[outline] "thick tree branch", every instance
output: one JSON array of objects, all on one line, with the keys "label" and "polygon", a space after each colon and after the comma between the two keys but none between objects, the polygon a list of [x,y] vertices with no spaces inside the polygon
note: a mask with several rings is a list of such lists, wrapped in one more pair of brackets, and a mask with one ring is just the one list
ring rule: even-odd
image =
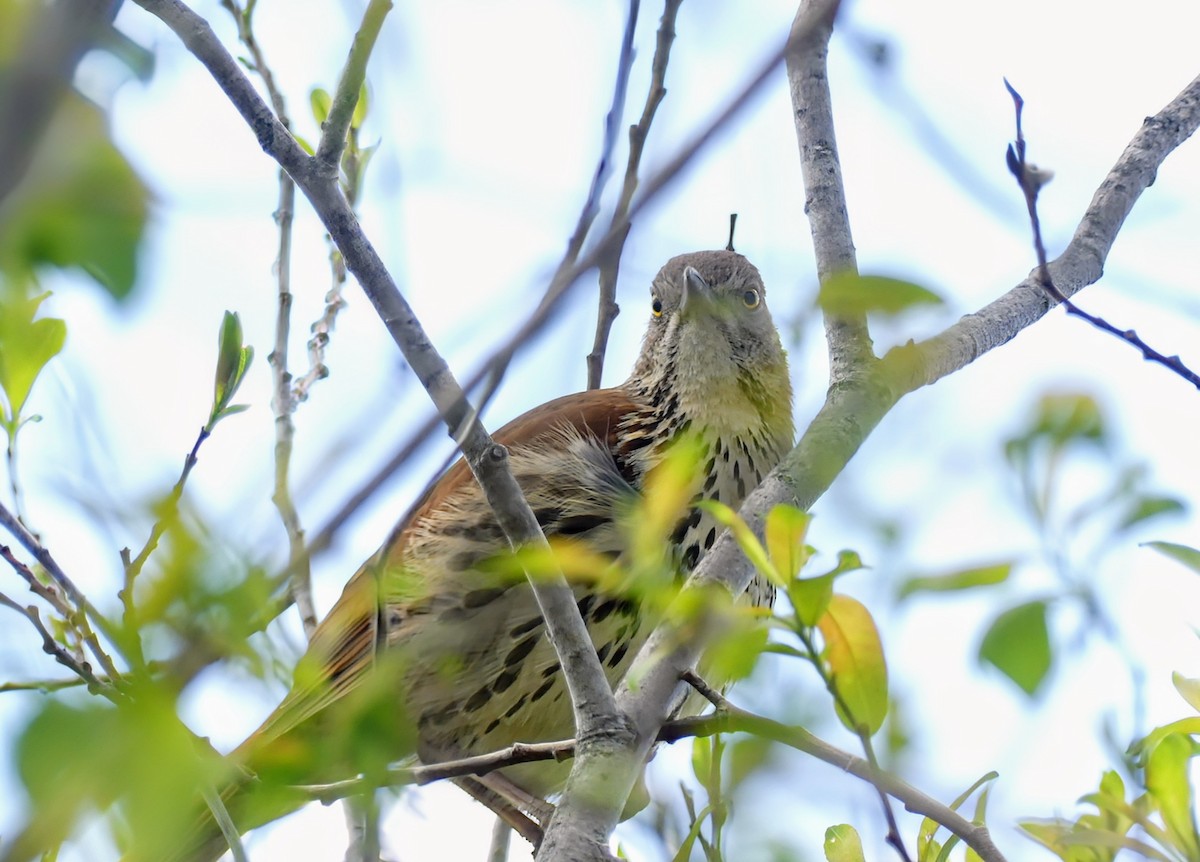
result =
[{"label": "thick tree branch", "polygon": [[[805,190],[805,210],[808,215],[819,280],[823,283],[833,275],[858,272],[837,147],[827,69],[828,45],[838,7],[827,9],[816,3],[802,2],[793,23],[795,49],[787,55],[787,72]],[[825,313],[825,328],[830,364],[830,384],[835,384],[849,376],[859,373],[875,359],[865,316],[837,316]]]}]

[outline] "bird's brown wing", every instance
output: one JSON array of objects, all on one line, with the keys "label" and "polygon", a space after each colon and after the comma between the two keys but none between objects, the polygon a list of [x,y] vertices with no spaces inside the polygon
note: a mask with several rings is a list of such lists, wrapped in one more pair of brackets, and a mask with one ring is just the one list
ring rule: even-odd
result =
[{"label": "bird's brown wing", "polygon": [[[390,576],[402,565],[411,525],[427,518],[462,492],[474,479],[464,459],[459,459],[415,504],[378,554],[359,569],[312,637],[309,649],[298,665],[292,691],[253,736],[237,750],[247,755],[288,734],[357,687],[378,657],[380,569],[390,566],[389,589],[397,579]],[[613,456],[614,477],[630,480],[629,467],[617,451],[617,428],[622,418],[638,411],[640,407],[620,388],[576,393],[547,402],[506,424],[493,435],[496,442],[509,447],[526,446],[572,429],[582,436],[594,438]],[[397,596],[389,595],[387,604],[394,608]]]}]

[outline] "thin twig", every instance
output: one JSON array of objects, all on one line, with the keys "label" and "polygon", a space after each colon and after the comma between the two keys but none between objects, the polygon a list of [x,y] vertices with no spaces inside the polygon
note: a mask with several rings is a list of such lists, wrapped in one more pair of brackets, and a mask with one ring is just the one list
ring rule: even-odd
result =
[{"label": "thin twig", "polygon": [[599,261],[599,293],[596,331],[592,351],[587,357],[588,377],[588,389],[595,389],[600,386],[608,341],[613,323],[620,312],[615,296],[620,262],[625,242],[631,226],[627,220],[628,211],[638,184],[638,173],[646,140],[658,106],[666,95],[665,79],[671,49],[675,36],[675,20],[682,0],[666,0],[657,35],[655,52],[651,67],[651,80],[641,119],[629,128],[629,151],[622,190],[614,211],[610,227],[624,222],[625,227],[611,254]]},{"label": "thin twig", "polygon": [[[857,720],[851,706],[844,696],[808,634],[802,629],[795,633],[805,649],[809,661],[816,671],[826,689],[833,698],[838,709],[859,740],[867,760],[873,770],[878,771],[879,766],[874,750],[869,730]],[[888,795],[876,785],[880,802],[888,829],[885,841],[894,848],[903,862],[912,862],[903,841]]]},{"label": "thin twig", "polygon": [[206,784],[201,789],[201,794],[233,856],[234,862],[248,862],[247,854],[241,842],[240,834],[229,813],[220,794],[215,791],[212,787]]},{"label": "thin twig", "polygon": [[588,193],[560,266],[572,264],[577,259],[592,225],[599,212],[603,191],[612,172],[613,157],[616,145],[618,128],[623,116],[630,72],[634,58],[633,42],[639,13],[640,0],[630,0],[618,61],[616,79],[610,107],[605,118],[601,151]]},{"label": "thin twig", "polygon": [[7,530],[37,561],[69,599],[72,606],[64,615],[65,620],[76,628],[105,673],[113,680],[118,680],[121,676],[112,660],[100,645],[89,621],[94,622],[107,639],[120,650],[122,641],[110,622],[91,603],[54,559],[52,555],[15,517],[7,508],[0,504],[0,526]]},{"label": "thin twig", "polygon": [[837,748],[796,725],[786,725],[743,710],[733,705],[691,670],[682,675],[683,679],[716,707],[718,712],[711,715],[674,721],[664,725],[659,741],[671,742],[683,737],[742,731],[779,742],[837,767],[869,783],[882,795],[889,796],[901,802],[907,810],[930,818],[961,838],[987,862],[1004,862],[1004,858],[992,841],[986,826],[968,821],[955,811],[881,769],[878,765]]},{"label": "thin twig", "polygon": [[37,680],[22,682],[10,682],[0,683],[0,693],[11,692],[32,691],[42,693],[51,693],[61,690],[87,684],[87,681],[81,678],[68,678],[55,680]]},{"label": "thin twig", "polygon": [[[799,750],[854,776],[901,802],[907,810],[934,820],[961,838],[988,862],[1004,862],[1004,857],[994,845],[985,826],[972,823],[948,807],[880,768],[874,767],[866,760],[835,747],[799,726],[787,725],[746,711],[734,706],[696,674],[689,672],[683,676],[686,682],[717,707],[716,714],[665,721],[655,740],[659,742],[671,743],[690,738],[741,732],[755,734]],[[414,767],[392,767],[388,772],[388,786],[422,785],[457,777],[486,774],[495,770],[520,764],[552,760],[562,762],[574,756],[575,739],[533,744],[515,744],[505,749],[473,757]],[[363,792],[369,786],[362,778],[296,788],[313,801],[329,802]]]},{"label": "thin twig", "polygon": [[89,663],[75,655],[55,640],[41,619],[37,607],[32,605],[24,606],[0,592],[0,604],[8,607],[25,617],[38,632],[42,639],[44,652],[80,678],[91,693],[102,695],[114,703],[124,702],[124,697],[118,689],[108,681],[98,678],[93,672]]},{"label": "thin twig", "polygon": [[346,145],[347,135],[365,78],[366,68],[384,19],[393,7],[391,0],[371,0],[366,9],[350,50],[333,97],[328,115],[324,123],[315,158],[316,168],[328,178],[336,178],[342,153]]},{"label": "thin twig", "polygon": [[[286,533],[288,544],[289,591],[297,607],[306,636],[310,638],[318,625],[312,593],[309,557],[305,551],[304,530],[292,496],[289,478],[295,431],[292,415],[295,409],[292,387],[292,377],[288,369],[291,314],[294,298],[290,288],[290,267],[295,198],[295,184],[286,171],[280,168],[278,201],[275,217],[279,232],[278,248],[275,264],[277,307],[274,345],[267,359],[272,372],[273,395],[271,403],[275,429],[273,502]],[[272,72],[254,34],[252,16],[254,6],[241,7],[237,0],[223,0],[222,6],[228,10],[237,22],[239,39],[250,53],[254,70],[263,82],[279,122],[287,129],[291,128],[285,98],[275,83]]]},{"label": "thin twig", "polygon": [[1200,376],[1185,365],[1177,354],[1169,357],[1152,348],[1132,329],[1120,329],[1103,318],[1090,314],[1079,307],[1056,287],[1049,270],[1037,207],[1037,199],[1040,189],[1053,177],[1052,173],[1040,169],[1026,160],[1026,143],[1022,128],[1023,99],[1006,79],[1005,85],[1014,103],[1016,134],[1015,145],[1010,145],[1006,154],[1007,164],[1022,191],[1029,217],[1037,261],[1037,283],[1055,302],[1065,307],[1067,313],[1078,317],[1138,349],[1145,360],[1159,363],[1200,390]]}]

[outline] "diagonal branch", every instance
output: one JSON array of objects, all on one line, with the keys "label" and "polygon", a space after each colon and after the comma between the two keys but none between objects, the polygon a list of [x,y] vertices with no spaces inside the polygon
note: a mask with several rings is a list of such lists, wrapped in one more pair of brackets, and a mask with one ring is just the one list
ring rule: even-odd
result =
[{"label": "diagonal branch", "polygon": [[[261,147],[291,175],[316,212],[407,361],[437,407],[451,435],[459,442],[471,471],[481,485],[503,531],[513,546],[546,543],[540,527],[509,469],[506,450],[492,441],[447,365],[432,343],[360,226],[351,207],[325,164],[307,155],[269,109],[204,19],[178,0],[137,0],[138,4],[167,24],[206,68],[255,133]],[[592,737],[603,737],[604,728],[619,725],[614,699],[570,589],[560,574],[558,578],[530,580],[567,679],[580,737],[586,747]],[[345,94],[360,71],[357,61],[348,63],[337,93]],[[356,53],[364,42],[356,41]]]}]

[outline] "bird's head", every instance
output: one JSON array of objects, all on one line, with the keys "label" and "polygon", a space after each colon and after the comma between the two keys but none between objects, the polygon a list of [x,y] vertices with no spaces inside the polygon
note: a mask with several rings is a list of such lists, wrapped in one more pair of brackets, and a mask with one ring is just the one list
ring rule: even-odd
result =
[{"label": "bird's head", "polygon": [[689,253],[674,257],[663,266],[652,282],[650,303],[651,319],[632,377],[658,398],[668,389],[679,397],[683,412],[705,421],[709,415],[716,425],[748,423],[753,418],[742,414],[751,406],[762,422],[791,432],[791,389],[785,350],[766,304],[765,287],[756,266],[734,251],[718,250]]}]

